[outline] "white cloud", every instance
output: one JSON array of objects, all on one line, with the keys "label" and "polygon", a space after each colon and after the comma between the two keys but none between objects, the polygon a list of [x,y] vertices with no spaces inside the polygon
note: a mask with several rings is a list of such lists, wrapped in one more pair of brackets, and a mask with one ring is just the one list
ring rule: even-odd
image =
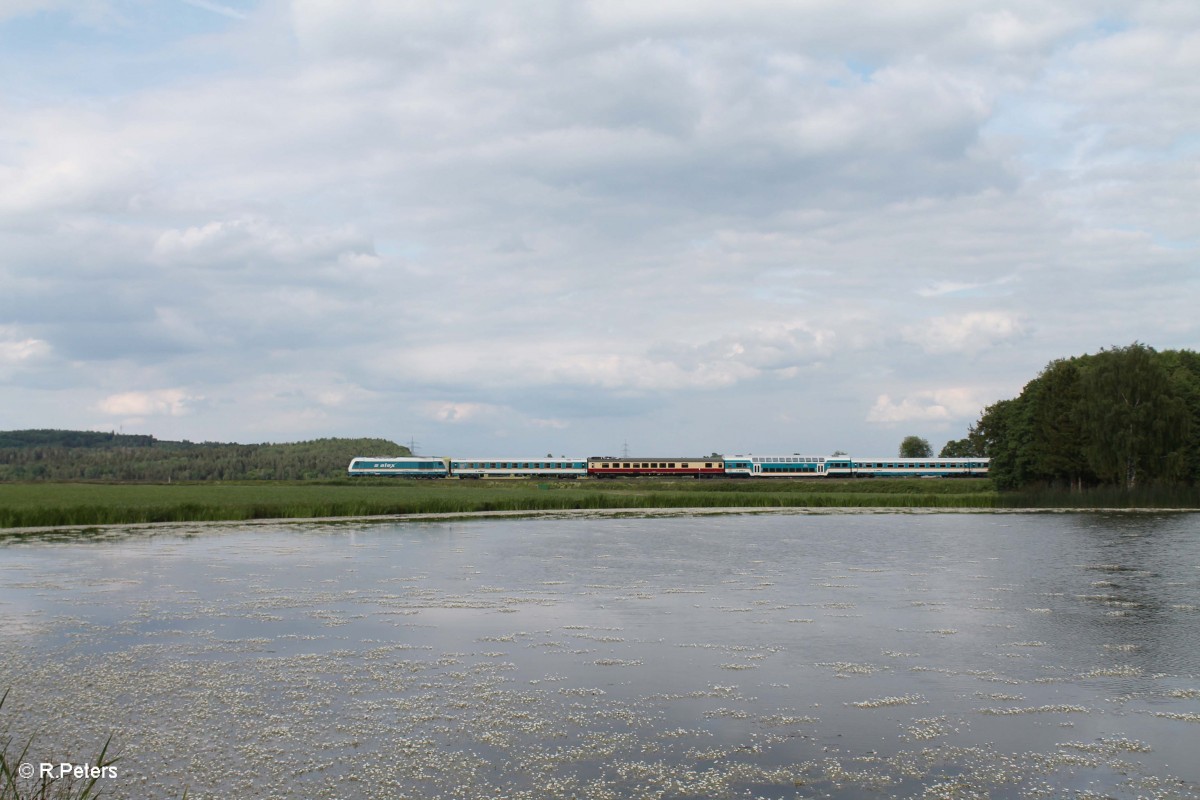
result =
[{"label": "white cloud", "polygon": [[189,413],[189,405],[199,399],[182,389],[163,389],[161,390],[123,392],[107,396],[99,404],[98,408],[102,413],[116,417],[128,417],[183,416]]},{"label": "white cloud", "polygon": [[194,6],[220,15],[239,20],[245,20],[248,15],[234,8],[207,0],[183,0],[186,4]]},{"label": "white cloud", "polygon": [[0,326],[0,366],[13,366],[30,363],[47,357],[51,351],[49,344],[42,340],[30,337],[20,338],[18,333],[13,329]]},{"label": "white cloud", "polygon": [[555,431],[570,428],[569,423],[563,419],[531,417],[510,406],[485,403],[453,401],[438,401],[424,404],[422,410],[424,416],[437,422],[452,425],[500,425],[505,431],[526,428],[533,430],[543,429]]},{"label": "white cloud", "polygon": [[481,403],[463,402],[434,402],[425,405],[425,414],[436,421],[454,424],[477,422],[484,418],[490,417],[497,418],[504,414],[505,409],[499,406]]},{"label": "white cloud", "polygon": [[972,312],[955,316],[931,318],[916,324],[905,326],[902,332],[905,339],[917,345],[930,354],[966,353],[973,354],[1008,340],[1021,336],[1024,332],[1025,326],[1019,315],[1002,311]]},{"label": "white cloud", "polygon": [[978,390],[963,388],[945,388],[922,391],[907,395],[896,402],[887,394],[880,394],[867,414],[866,421],[872,423],[890,424],[897,423],[939,423],[959,421],[974,421],[988,402],[980,399]]}]

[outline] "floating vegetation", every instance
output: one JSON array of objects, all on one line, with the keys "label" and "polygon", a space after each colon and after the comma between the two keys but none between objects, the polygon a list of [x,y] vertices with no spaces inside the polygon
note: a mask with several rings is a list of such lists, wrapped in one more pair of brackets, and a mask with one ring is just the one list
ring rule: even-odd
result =
[{"label": "floating vegetation", "polygon": [[816,665],[818,666],[833,669],[836,673],[837,677],[860,676],[864,676],[871,675],[883,668],[874,665],[868,664],[848,662],[823,662]]},{"label": "floating vegetation", "polygon": [[1059,749],[1068,749],[1103,755],[1114,755],[1120,753],[1147,753],[1152,752],[1152,748],[1143,742],[1120,737],[1101,737],[1093,742],[1065,742],[1058,745]]},{"label": "floating vegetation", "polygon": [[923,704],[927,702],[924,696],[919,694],[907,694],[900,696],[891,696],[849,703],[849,705],[857,708],[870,709],[886,707]]},{"label": "floating vegetation", "polygon": [[958,732],[962,729],[951,724],[946,716],[914,719],[907,727],[904,734],[905,738],[911,741],[928,741]]},{"label": "floating vegetation", "polygon": [[1001,693],[989,693],[977,692],[973,695],[977,698],[996,701],[1009,702],[1024,702],[1026,698],[1022,695]]},{"label": "floating vegetation", "polygon": [[1004,716],[1026,714],[1035,714],[1052,713],[1057,714],[1080,713],[1089,713],[1088,709],[1082,706],[1063,704],[1053,704],[1033,707],[980,708],[976,710],[982,714],[997,716]]},{"label": "floating vegetation", "polygon": [[1200,713],[1189,713],[1169,712],[1157,711],[1152,713],[1154,717],[1183,721],[1193,723],[1200,723]]},{"label": "floating vegetation", "polygon": [[1097,668],[1081,674],[1078,677],[1083,679],[1101,677],[1138,677],[1143,674],[1143,670],[1139,667],[1128,665],[1119,665],[1111,667]]},{"label": "floating vegetation", "polygon": [[775,727],[795,727],[805,725],[812,725],[821,722],[818,718],[806,715],[802,716],[783,714],[776,714],[759,717],[756,721],[761,725]]}]

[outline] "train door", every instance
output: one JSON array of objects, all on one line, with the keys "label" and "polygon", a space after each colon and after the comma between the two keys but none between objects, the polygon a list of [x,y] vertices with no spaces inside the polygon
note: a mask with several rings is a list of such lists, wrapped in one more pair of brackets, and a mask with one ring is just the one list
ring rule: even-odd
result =
[{"label": "train door", "polygon": [[761,474],[761,463],[753,463],[753,474],[757,475]]}]

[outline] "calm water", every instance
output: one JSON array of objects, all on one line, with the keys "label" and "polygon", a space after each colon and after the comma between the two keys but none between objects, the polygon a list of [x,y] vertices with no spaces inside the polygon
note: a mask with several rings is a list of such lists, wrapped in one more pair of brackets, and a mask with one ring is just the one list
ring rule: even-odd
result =
[{"label": "calm water", "polygon": [[460,521],[436,523],[200,527],[71,539],[0,541],[0,688],[12,687],[1,721],[22,738],[37,733],[32,760],[85,762],[111,732],[123,755],[117,777],[100,782],[105,796],[218,798],[577,797],[1200,798],[1200,521],[1193,515],[813,515]]}]

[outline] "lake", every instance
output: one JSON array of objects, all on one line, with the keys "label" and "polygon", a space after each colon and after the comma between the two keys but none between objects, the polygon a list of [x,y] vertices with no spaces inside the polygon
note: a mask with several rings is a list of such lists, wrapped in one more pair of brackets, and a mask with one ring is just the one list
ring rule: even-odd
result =
[{"label": "lake", "polygon": [[1200,514],[1027,514],[787,513],[759,515],[502,519],[338,524],[215,525],[0,539],[0,690],[11,688],[0,721],[21,742],[36,735],[28,761],[84,763],[111,734],[123,758],[97,788],[120,798],[247,798],[673,798],[677,797],[1200,798]]}]

